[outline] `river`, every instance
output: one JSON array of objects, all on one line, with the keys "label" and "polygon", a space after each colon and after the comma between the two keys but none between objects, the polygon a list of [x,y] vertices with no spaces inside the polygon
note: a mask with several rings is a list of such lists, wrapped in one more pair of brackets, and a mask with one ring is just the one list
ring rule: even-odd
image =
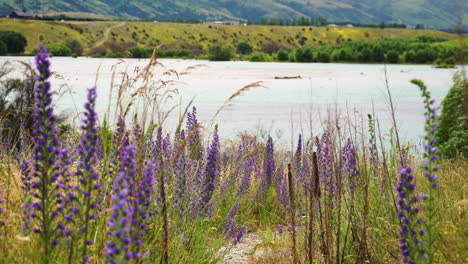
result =
[{"label": "river", "polygon": [[[177,91],[163,102],[161,108],[168,109],[180,103],[184,106],[195,96],[194,103],[198,110],[199,119],[209,132],[214,123],[218,124],[221,137],[225,139],[234,139],[241,131],[262,137],[269,135],[280,141],[289,142],[296,139],[299,132],[308,135],[320,133],[327,116],[338,116],[345,128],[348,117],[361,123],[361,117],[366,124],[367,113],[375,113],[380,122],[383,134],[388,134],[391,125],[386,88],[386,78],[395,104],[399,130],[404,141],[418,142],[423,134],[424,120],[421,94],[418,88],[410,83],[411,79],[417,78],[423,80],[429,88],[434,98],[440,103],[452,84],[452,78],[457,69],[437,69],[427,65],[402,65],[315,63],[259,63],[231,61],[227,62],[216,62],[193,60],[161,59],[153,72],[152,80],[165,80],[168,87]],[[86,97],[86,88],[97,85],[98,97],[97,110],[102,119],[108,108],[110,87],[113,79],[115,84],[120,82],[123,71],[134,77],[147,64],[149,60],[129,59],[117,59],[53,57],[51,60],[54,76],[51,81],[55,92],[60,90],[61,95],[56,97],[57,110],[76,121]],[[231,95],[243,87],[256,82],[260,82],[261,87],[252,87],[234,99],[215,116],[215,114]],[[183,107],[176,107],[168,119],[165,126],[169,131],[174,128],[179,113]],[[0,65],[5,61],[22,61],[33,63],[34,57],[0,57]],[[296,77],[300,79],[277,79],[274,77]],[[12,77],[21,70],[19,65]],[[139,114],[146,108],[140,105]],[[160,93],[169,88],[161,88]]]}]

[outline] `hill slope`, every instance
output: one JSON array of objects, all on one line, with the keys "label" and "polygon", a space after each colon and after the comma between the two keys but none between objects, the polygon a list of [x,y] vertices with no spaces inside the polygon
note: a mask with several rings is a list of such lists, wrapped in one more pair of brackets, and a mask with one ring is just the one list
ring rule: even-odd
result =
[{"label": "hill slope", "polygon": [[0,18],[0,30],[13,30],[21,33],[26,36],[28,43],[25,52],[30,53],[40,43],[67,43],[67,41],[76,40],[85,48],[85,53],[89,53],[93,49],[105,49],[101,52],[110,51],[118,51],[136,45],[143,47],[153,47],[160,44],[164,44],[166,48],[187,48],[195,50],[206,49],[213,44],[224,44],[234,47],[240,42],[249,42],[255,50],[259,50],[266,45],[274,45],[288,50],[304,45],[336,44],[339,42],[357,40],[371,40],[386,37],[394,37],[401,38],[424,34],[451,39],[456,39],[458,35],[432,30],[393,29],[363,28],[354,28],[338,27],[334,28],[318,27],[293,27],[271,26],[218,26],[191,24],[109,21],[97,22],[66,22],[19,20]]},{"label": "hill slope", "polygon": [[[87,12],[118,17],[139,18],[153,18],[159,20],[180,18],[221,19],[243,19],[258,20],[263,17],[270,18],[296,18],[302,16],[324,17],[331,21],[350,21],[364,23],[378,23],[382,21],[403,23],[411,25],[420,24],[435,28],[452,28],[457,20],[457,13],[461,13],[463,9],[468,10],[468,1],[462,0],[248,0],[160,0],[22,0],[0,0],[0,14],[7,14],[13,10],[22,9],[37,12],[63,11],[72,12]],[[468,15],[464,14],[465,22]]]}]

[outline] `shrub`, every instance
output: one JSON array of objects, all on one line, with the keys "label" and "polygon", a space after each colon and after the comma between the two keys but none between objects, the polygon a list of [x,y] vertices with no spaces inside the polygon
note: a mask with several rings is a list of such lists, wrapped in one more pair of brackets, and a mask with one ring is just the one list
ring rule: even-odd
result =
[{"label": "shrub", "polygon": [[312,47],[308,46],[303,46],[295,50],[295,60],[298,62],[312,62],[313,60],[313,52]]},{"label": "shrub", "polygon": [[277,59],[280,61],[288,61],[289,57],[289,56],[288,52],[282,49],[280,49],[277,53]]},{"label": "shrub", "polygon": [[388,63],[398,63],[399,57],[399,56],[398,52],[394,50],[390,50],[386,55],[386,59]]},{"label": "shrub", "polygon": [[8,53],[20,53],[24,52],[25,48],[27,45],[27,41],[25,37],[20,33],[12,31],[0,31],[0,41],[4,42],[5,43],[7,47]]},{"label": "shrub", "polygon": [[133,47],[129,49],[129,53],[130,52],[132,58],[147,58],[151,56],[151,53],[147,53],[149,52],[144,48],[140,47]]},{"label": "shrub", "polygon": [[209,47],[208,56],[209,60],[212,61],[229,61],[232,56],[232,55],[230,47],[223,45],[214,45]]},{"label": "shrub", "polygon": [[35,76],[33,70],[25,70],[22,78],[8,78],[7,76],[14,68],[7,63],[4,63],[0,68],[0,128],[0,134],[4,140],[4,147],[13,147],[18,146],[22,134],[24,136],[30,133],[23,133],[32,129],[32,120],[34,101],[34,90]]},{"label": "shrub", "polygon": [[72,54],[72,52],[70,48],[65,45],[61,44],[46,44],[45,46],[48,51],[54,56],[71,56]]},{"label": "shrub", "polygon": [[66,44],[72,52],[74,54],[78,55],[78,56],[82,55],[83,51],[83,48],[80,42],[76,40],[68,40]]},{"label": "shrub", "polygon": [[464,97],[466,97],[468,86],[467,79],[464,80],[461,73],[456,73],[453,79],[454,84],[443,100],[441,104],[442,109],[441,114],[438,119],[439,123],[439,126],[436,133],[436,140],[441,149],[441,154],[443,157],[450,158],[455,157],[459,153],[463,154],[466,157],[468,157],[468,130],[467,117],[465,114]]},{"label": "shrub", "polygon": [[237,46],[236,49],[236,53],[241,54],[251,54],[253,50],[252,46],[248,43],[244,42],[240,42]]},{"label": "shrub", "polygon": [[8,51],[7,46],[3,41],[0,41],[0,56],[6,55]]},{"label": "shrub", "polygon": [[249,60],[252,62],[261,62],[268,61],[268,55],[262,52],[255,52],[251,54]]}]

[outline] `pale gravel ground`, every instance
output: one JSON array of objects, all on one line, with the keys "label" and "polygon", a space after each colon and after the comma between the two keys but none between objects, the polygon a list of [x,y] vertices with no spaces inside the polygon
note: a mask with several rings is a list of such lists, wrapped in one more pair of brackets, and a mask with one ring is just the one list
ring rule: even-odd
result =
[{"label": "pale gravel ground", "polygon": [[233,246],[232,245],[224,246],[219,250],[219,254],[224,254],[228,249],[228,251],[219,263],[232,264],[240,264],[251,263],[252,258],[260,257],[264,255],[269,253],[271,250],[260,248],[257,249],[257,245],[263,241],[258,234],[254,232],[252,233],[248,233],[243,236],[241,240],[237,245]]}]

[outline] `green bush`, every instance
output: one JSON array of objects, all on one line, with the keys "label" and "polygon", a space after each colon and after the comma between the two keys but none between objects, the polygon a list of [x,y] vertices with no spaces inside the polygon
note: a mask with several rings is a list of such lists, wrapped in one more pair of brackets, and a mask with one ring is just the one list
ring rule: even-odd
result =
[{"label": "green bush", "polygon": [[159,50],[158,53],[159,57],[175,57],[179,58],[190,57],[194,56],[192,50],[184,49],[175,49],[173,50]]},{"label": "green bush", "polygon": [[314,59],[313,55],[313,51],[312,47],[308,46],[302,46],[295,50],[295,61],[300,62],[312,62]]},{"label": "green bush", "polygon": [[255,52],[250,55],[249,60],[252,62],[261,62],[268,61],[268,55],[262,52]]},{"label": "green bush", "polygon": [[231,50],[229,46],[221,45],[214,45],[209,47],[208,55],[208,59],[211,61],[228,61],[231,59],[232,55]]},{"label": "green bush", "polygon": [[253,50],[252,46],[248,43],[244,42],[239,42],[236,48],[236,53],[245,55],[246,54],[251,54]]},{"label": "green bush", "polygon": [[8,53],[23,53],[27,45],[27,41],[25,37],[20,33],[12,31],[0,31],[0,41],[4,42],[5,43],[7,47]]},{"label": "green bush", "polygon": [[459,72],[453,77],[454,84],[441,103],[441,114],[438,118],[439,125],[436,131],[436,142],[440,149],[441,155],[446,158],[453,158],[459,153],[463,154],[466,157],[468,157],[468,122],[466,114],[464,97],[466,98],[468,91],[468,84],[467,80],[463,78],[462,74]]},{"label": "green bush", "polygon": [[151,56],[151,52],[150,54],[147,49],[140,47],[133,47],[129,49],[129,53],[130,53],[132,58],[149,58]]},{"label": "green bush", "polygon": [[289,57],[289,56],[288,52],[282,49],[280,49],[277,53],[277,59],[280,61],[288,61]]},{"label": "green bush", "polygon": [[46,44],[45,46],[46,48],[49,52],[51,54],[54,56],[71,56],[72,54],[72,50],[71,52],[70,48],[65,45],[61,44]]},{"label": "green bush", "polygon": [[386,59],[388,63],[398,63],[399,57],[399,56],[398,52],[394,50],[390,50],[386,55]]},{"label": "green bush", "polygon": [[79,56],[81,56],[83,52],[83,48],[80,42],[76,40],[71,40],[67,41],[66,45],[69,47],[73,54],[75,54]]},{"label": "green bush", "polygon": [[0,56],[2,56],[6,55],[8,51],[7,46],[3,41],[0,41]]}]

